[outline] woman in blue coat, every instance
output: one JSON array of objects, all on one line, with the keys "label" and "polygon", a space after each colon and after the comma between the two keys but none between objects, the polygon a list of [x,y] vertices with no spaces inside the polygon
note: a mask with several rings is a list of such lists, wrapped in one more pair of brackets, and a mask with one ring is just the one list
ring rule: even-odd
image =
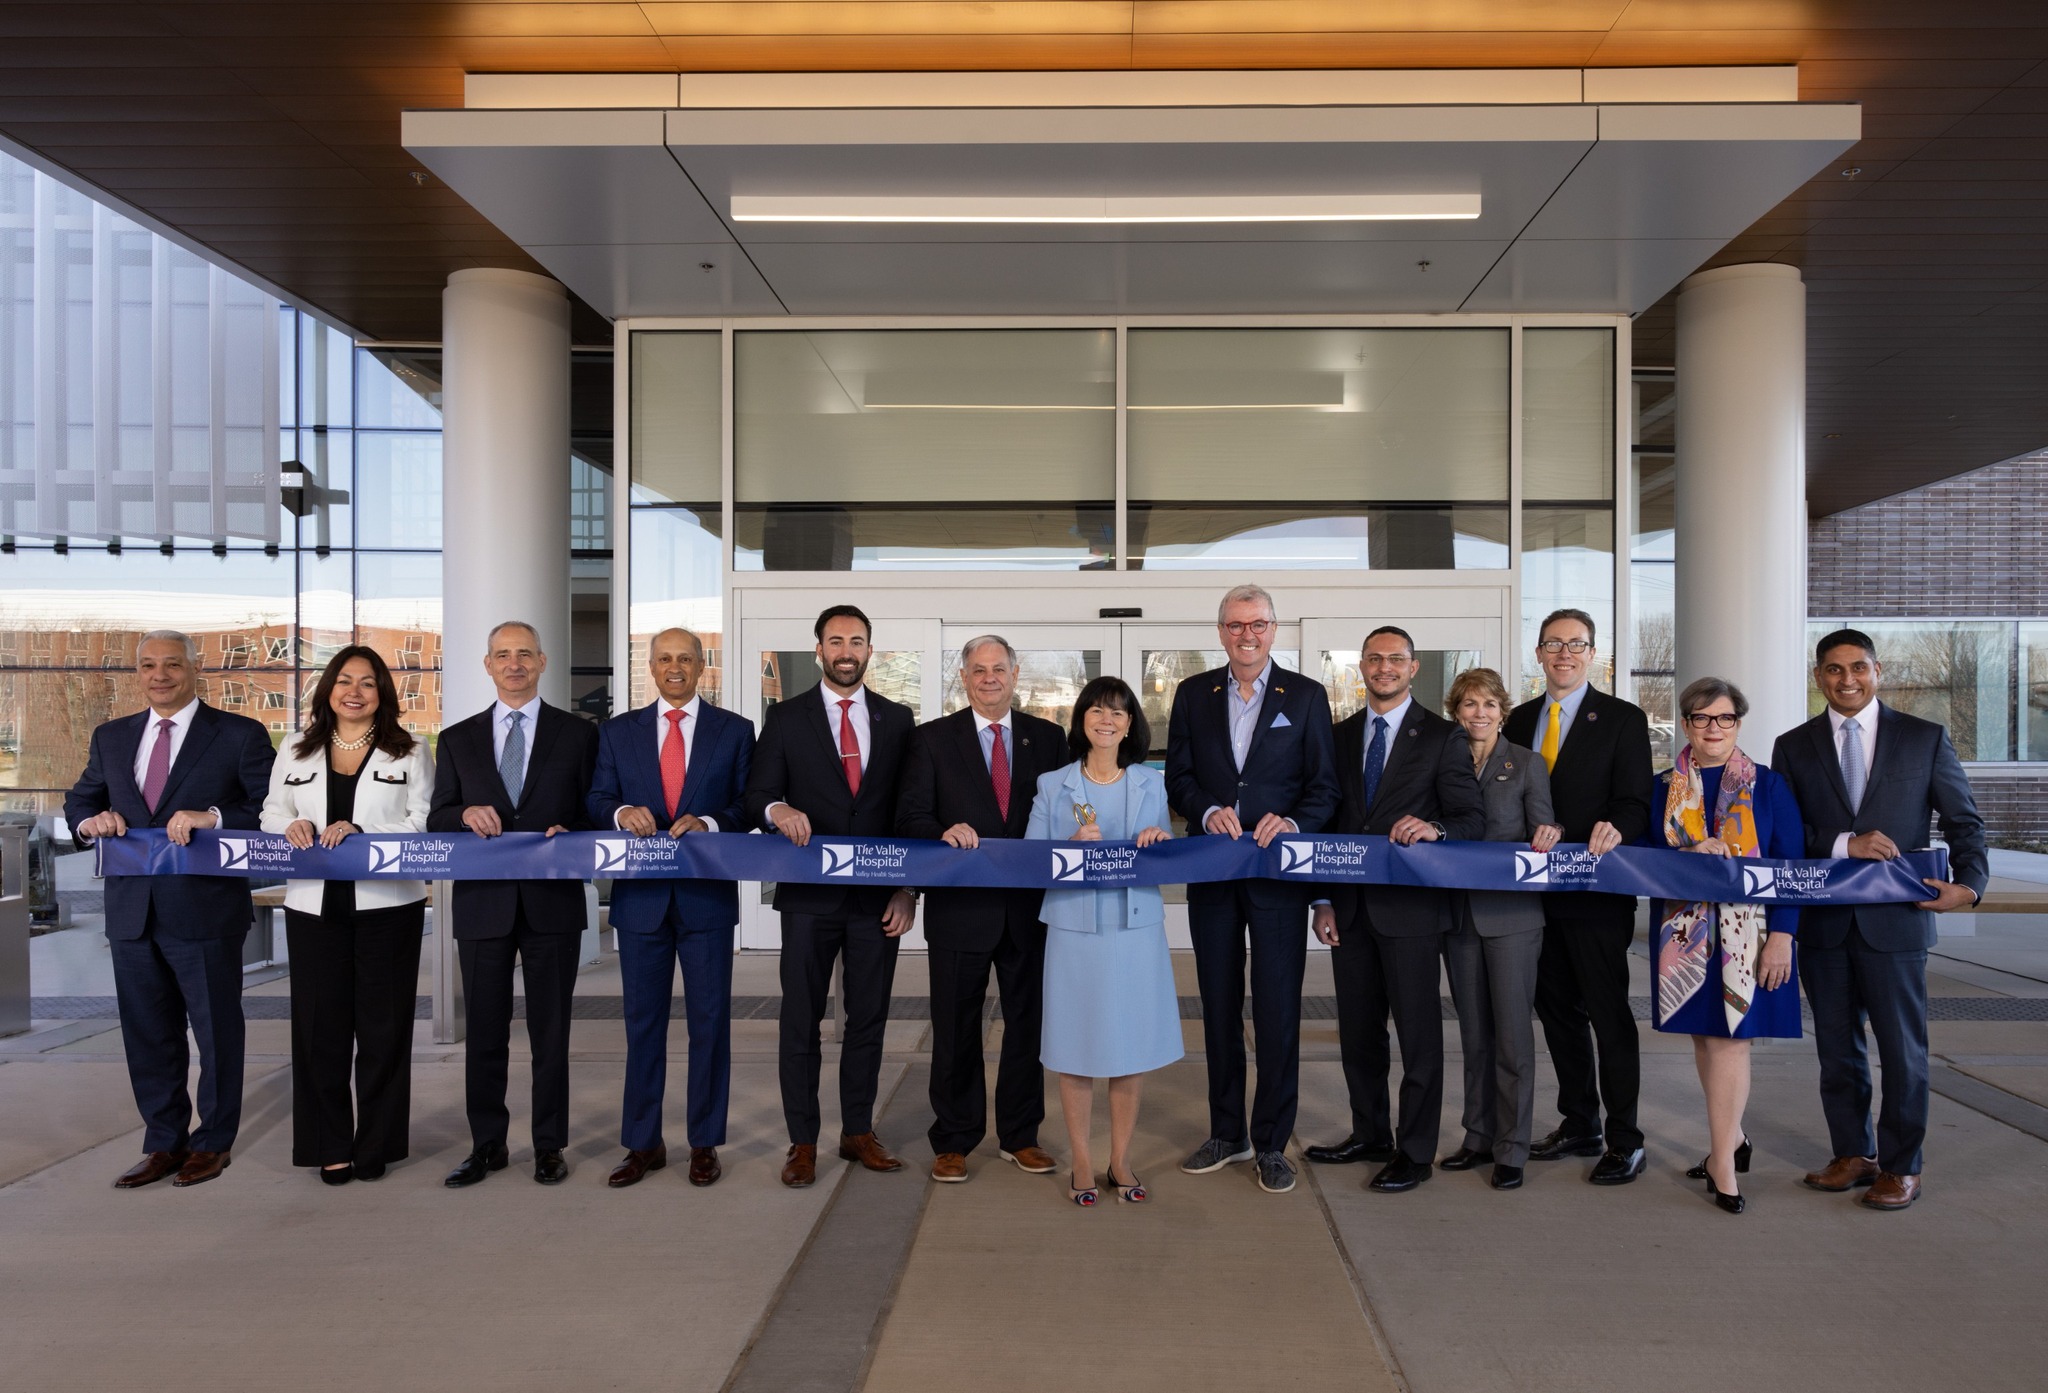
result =
[{"label": "woman in blue coat", "polygon": [[[1091,1208],[1099,1198],[1089,1154],[1094,1079],[1107,1077],[1111,1125],[1109,1180],[1120,1201],[1143,1202],[1148,1194],[1125,1159],[1137,1117],[1143,1074],[1181,1059],[1184,1050],[1160,892],[1150,886],[1106,889],[1048,889],[1042,906],[1047,935],[1041,1056],[1044,1066],[1059,1074],[1061,1099],[1073,1157],[1068,1198],[1078,1205]],[[1090,682],[1075,701],[1068,739],[1075,762],[1040,777],[1026,836],[1038,839],[1127,842],[1143,847],[1167,840],[1169,813],[1163,776],[1143,763],[1151,741],[1138,698],[1121,679],[1105,677]]]},{"label": "woman in blue coat", "polygon": [[[1750,1040],[1761,1037],[1798,1038],[1802,1032],[1793,949],[1799,911],[1784,905],[1651,901],[1654,976],[1653,1023],[1658,1031],[1691,1034],[1708,1110],[1711,1152],[1689,1177],[1705,1180],[1716,1203],[1730,1214],[1744,1211],[1737,1176],[1749,1168],[1751,1149],[1741,1124],[1750,1089]],[[1750,705],[1737,687],[1719,678],[1701,678],[1680,693],[1679,708],[1687,740],[1674,768],[1655,780],[1651,807],[1660,815],[1640,843],[1727,857],[1799,858],[1805,854],[1802,816],[1787,782],[1740,751],[1736,738]]]}]

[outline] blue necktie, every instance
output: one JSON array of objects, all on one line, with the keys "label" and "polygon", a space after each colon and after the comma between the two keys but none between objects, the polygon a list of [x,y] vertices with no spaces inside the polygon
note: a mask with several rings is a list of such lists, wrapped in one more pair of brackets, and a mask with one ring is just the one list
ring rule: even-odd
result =
[{"label": "blue necktie", "polygon": [[1856,718],[1848,718],[1843,722],[1840,752],[1841,774],[1852,814],[1858,811],[1865,791],[1867,776],[1860,729]]},{"label": "blue necktie", "polygon": [[1368,809],[1372,806],[1384,769],[1387,750],[1386,741],[1387,723],[1385,717],[1375,716],[1372,722],[1373,733],[1366,752],[1363,771],[1365,803]]},{"label": "blue necktie", "polygon": [[499,764],[499,771],[510,801],[516,807],[521,796],[526,755],[526,740],[523,733],[524,712],[514,711],[507,716],[510,722]]}]

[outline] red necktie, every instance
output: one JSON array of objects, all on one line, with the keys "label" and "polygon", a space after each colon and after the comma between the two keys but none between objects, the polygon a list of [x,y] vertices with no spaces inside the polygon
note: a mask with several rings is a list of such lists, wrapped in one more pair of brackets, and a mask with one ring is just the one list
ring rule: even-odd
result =
[{"label": "red necktie", "polygon": [[851,793],[857,797],[861,782],[861,762],[859,745],[850,717],[851,699],[841,699],[837,702],[841,709],[841,721],[839,745],[843,767]]},{"label": "red necktie", "polygon": [[991,727],[993,743],[990,761],[990,771],[1000,817],[1006,822],[1010,807],[1010,793],[1011,777],[1009,760],[1007,755],[1003,727],[998,724]]},{"label": "red necktie", "polygon": [[670,819],[679,816],[686,773],[687,753],[681,725],[687,713],[680,709],[671,709],[665,713],[671,728],[659,754],[664,798]]}]

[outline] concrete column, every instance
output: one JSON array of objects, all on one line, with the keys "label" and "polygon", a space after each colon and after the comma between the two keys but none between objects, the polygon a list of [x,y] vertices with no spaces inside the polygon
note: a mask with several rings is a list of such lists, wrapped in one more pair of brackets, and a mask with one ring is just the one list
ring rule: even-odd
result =
[{"label": "concrete column", "polygon": [[1796,267],[1749,263],[1702,271],[1682,283],[1676,309],[1676,667],[1679,690],[1702,675],[1724,677],[1743,689],[1753,708],[1743,727],[1742,746],[1753,757],[1767,762],[1775,737],[1805,720],[1809,665],[1806,649],[1807,520],[1804,444],[1806,349],[1804,284]]},{"label": "concrete column", "polygon": [[[559,283],[542,276],[508,269],[466,269],[450,274],[443,302],[443,721],[449,725],[488,707],[495,693],[482,664],[489,629],[498,622],[517,619],[535,625],[550,664],[540,686],[543,700],[566,707],[570,690],[569,497],[570,332],[567,293]],[[446,882],[435,883],[433,1039],[448,1044],[464,1037],[463,1007]]]},{"label": "concrete column", "polygon": [[452,273],[444,292],[443,719],[450,724],[486,707],[495,697],[482,663],[489,628],[514,618],[537,625],[549,662],[540,693],[550,703],[566,707],[570,690],[569,499],[570,312],[565,289],[550,278],[510,269],[468,269]]}]

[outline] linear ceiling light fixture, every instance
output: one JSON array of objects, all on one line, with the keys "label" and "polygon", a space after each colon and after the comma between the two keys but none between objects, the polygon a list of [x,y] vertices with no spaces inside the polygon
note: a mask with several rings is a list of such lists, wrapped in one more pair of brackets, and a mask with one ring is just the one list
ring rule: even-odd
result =
[{"label": "linear ceiling light fixture", "polygon": [[1239,196],[1027,197],[732,195],[731,215],[734,222],[940,224],[1207,224],[1471,220],[1480,217],[1481,195],[1475,194],[1410,194]]}]

